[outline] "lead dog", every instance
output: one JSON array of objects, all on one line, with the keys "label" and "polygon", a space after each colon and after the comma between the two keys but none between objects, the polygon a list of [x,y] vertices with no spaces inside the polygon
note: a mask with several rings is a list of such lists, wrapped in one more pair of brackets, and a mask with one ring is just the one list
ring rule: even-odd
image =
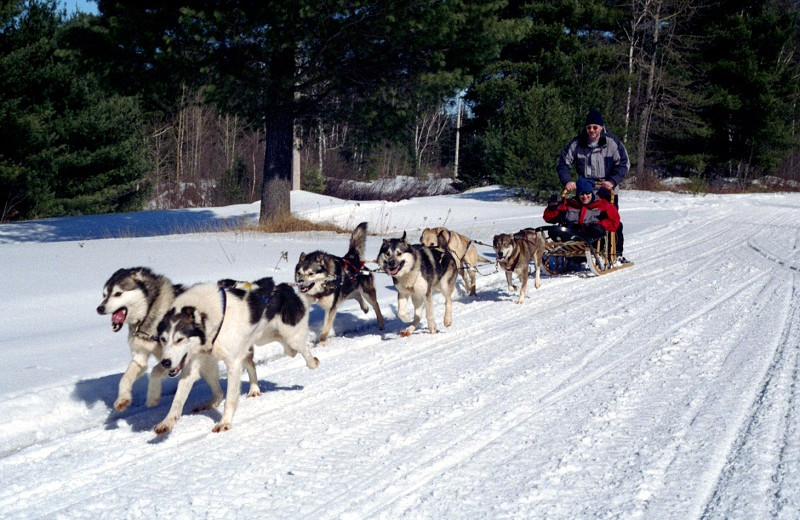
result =
[{"label": "lead dog", "polygon": [[411,321],[406,311],[407,299],[410,297],[414,306],[414,316],[412,324],[401,332],[401,336],[409,336],[420,323],[423,307],[426,312],[427,323],[430,333],[437,332],[433,312],[432,294],[434,290],[441,292],[445,299],[445,307],[444,326],[449,327],[452,323],[452,295],[457,275],[455,260],[445,250],[446,244],[440,235],[439,249],[430,248],[419,244],[408,244],[405,231],[401,239],[384,239],[378,255],[377,262],[385,272],[391,275],[398,294],[398,316],[405,322]]},{"label": "lead dog", "polygon": [[316,303],[325,310],[324,323],[318,339],[319,343],[324,344],[334,321],[339,304],[343,301],[351,298],[356,300],[365,314],[369,312],[365,299],[375,311],[380,331],[384,329],[384,320],[378,302],[372,272],[362,272],[367,228],[367,222],[362,222],[352,232],[347,253],[343,258],[320,251],[315,251],[309,254],[301,253],[295,269],[295,280],[301,293],[307,298],[309,304]]},{"label": "lead dog", "polygon": [[438,247],[439,243],[438,236],[441,234],[444,238],[447,246],[447,250],[452,254],[456,262],[456,266],[464,282],[469,295],[474,296],[476,293],[476,266],[478,262],[488,262],[490,261],[480,255],[470,239],[456,232],[443,227],[436,227],[432,228],[425,228],[422,232],[420,239],[420,244],[430,247]]},{"label": "lead dog", "polygon": [[175,285],[166,277],[153,273],[150,269],[143,267],[118,269],[104,284],[102,301],[96,310],[101,315],[111,314],[111,324],[113,332],[118,332],[127,322],[128,326],[128,343],[131,354],[131,360],[118,385],[118,395],[113,405],[115,410],[123,412],[132,402],[132,387],[135,380],[145,373],[151,354],[157,361],[151,372],[149,380],[146,401],[146,406],[153,407],[160,401],[162,382],[167,373],[160,365],[162,350],[157,338],[157,325],[172,305],[175,298],[183,289],[181,285]]},{"label": "lead dog", "polygon": [[[177,297],[171,308],[158,326],[160,343],[163,349],[162,365],[171,377],[180,376],[173,403],[165,419],[154,427],[155,434],[164,434],[170,431],[180,417],[191,387],[198,378],[211,370],[221,361],[226,364],[228,381],[224,410],[221,419],[213,428],[213,432],[228,431],[239,400],[242,367],[252,362],[253,346],[275,341],[282,343],[285,353],[293,356],[300,351],[310,369],[318,368],[319,360],[312,356],[306,342],[308,330],[308,311],[304,302],[287,283],[276,286],[271,278],[264,278],[252,284],[223,281],[218,284],[201,284],[193,286]],[[218,383],[212,387],[212,399],[202,408],[213,408],[221,402],[222,392]],[[250,395],[260,395],[256,382],[251,378]]]},{"label": "lead dog", "polygon": [[529,275],[529,264],[533,260],[535,268],[535,289],[540,288],[540,274],[543,254],[545,247],[545,239],[532,228],[526,228],[514,234],[498,234],[493,237],[493,247],[496,253],[498,263],[504,270],[506,277],[509,291],[513,292],[517,289],[512,282],[512,274],[516,274],[521,281],[520,295],[514,303],[522,304],[525,297]]}]

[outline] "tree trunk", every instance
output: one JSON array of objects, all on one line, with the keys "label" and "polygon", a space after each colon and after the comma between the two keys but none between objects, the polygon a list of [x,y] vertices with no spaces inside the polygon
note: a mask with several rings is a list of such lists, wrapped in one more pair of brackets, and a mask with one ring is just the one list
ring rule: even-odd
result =
[{"label": "tree trunk", "polygon": [[647,80],[645,98],[640,118],[638,142],[638,161],[637,170],[640,175],[644,175],[646,166],[647,144],[649,136],[650,125],[652,118],[652,114],[655,107],[655,89],[657,70],[656,64],[660,50],[659,43],[661,24],[661,10],[663,3],[660,1],[656,1],[654,6],[654,10],[651,15],[653,22],[652,50],[650,56],[647,74]]},{"label": "tree trunk", "polygon": [[290,195],[292,179],[293,129],[293,120],[291,112],[286,105],[277,105],[268,109],[265,119],[265,154],[264,171],[261,195],[260,223],[286,218],[290,216]]},{"label": "tree trunk", "polygon": [[294,80],[289,81],[285,78],[293,78],[296,61],[293,47],[286,47],[273,55],[269,63],[269,72],[275,79],[265,93],[266,106],[264,110],[265,150],[264,172],[261,195],[260,220],[261,224],[290,217],[291,211],[290,195],[292,186],[294,135],[294,115],[293,111],[295,99]]}]

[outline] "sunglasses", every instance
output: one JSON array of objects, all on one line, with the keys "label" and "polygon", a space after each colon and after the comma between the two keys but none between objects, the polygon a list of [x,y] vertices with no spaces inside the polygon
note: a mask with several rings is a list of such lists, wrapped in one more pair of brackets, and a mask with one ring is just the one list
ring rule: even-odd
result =
[{"label": "sunglasses", "polygon": [[602,129],[602,126],[598,125],[593,125],[593,124],[591,125],[587,125],[586,128],[588,130],[597,131]]},{"label": "sunglasses", "polygon": [[579,196],[583,197],[584,196],[591,196],[592,194],[592,192],[582,192],[584,193],[579,193]]}]

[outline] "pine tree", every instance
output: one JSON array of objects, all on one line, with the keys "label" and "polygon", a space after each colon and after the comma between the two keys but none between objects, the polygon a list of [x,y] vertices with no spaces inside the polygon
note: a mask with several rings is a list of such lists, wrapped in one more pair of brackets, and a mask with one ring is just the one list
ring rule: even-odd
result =
[{"label": "pine tree", "polygon": [[122,211],[140,208],[147,190],[140,182],[144,169],[139,108],[136,99],[110,94],[102,89],[95,72],[83,69],[80,54],[64,44],[68,30],[86,21],[81,16],[67,21],[54,1],[15,2],[16,10],[4,10],[4,27],[0,35],[0,192],[3,204],[3,219],[41,217]]}]

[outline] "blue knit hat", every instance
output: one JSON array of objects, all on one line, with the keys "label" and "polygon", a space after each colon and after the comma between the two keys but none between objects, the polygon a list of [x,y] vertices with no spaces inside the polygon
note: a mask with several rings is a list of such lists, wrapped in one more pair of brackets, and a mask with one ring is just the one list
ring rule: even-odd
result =
[{"label": "blue knit hat", "polygon": [[601,113],[597,110],[590,110],[586,117],[586,121],[585,125],[589,125],[591,124],[596,125],[605,126]]},{"label": "blue knit hat", "polygon": [[581,176],[576,182],[576,190],[578,195],[585,193],[594,193],[594,183],[591,181]]}]

